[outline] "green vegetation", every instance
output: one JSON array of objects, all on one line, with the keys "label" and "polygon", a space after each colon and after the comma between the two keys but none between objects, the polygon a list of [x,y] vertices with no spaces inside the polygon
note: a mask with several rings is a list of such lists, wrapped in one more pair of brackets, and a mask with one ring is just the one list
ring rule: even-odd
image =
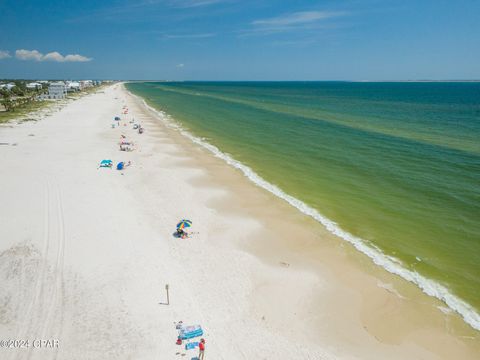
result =
[{"label": "green vegetation", "polygon": [[[4,88],[0,88],[0,123],[4,123],[16,119],[24,121],[29,120],[28,118],[29,114],[54,104],[54,102],[47,100],[40,100],[40,95],[48,93],[48,83],[43,83],[39,86],[35,88],[28,88],[27,84],[31,82],[26,80],[2,80],[0,83],[16,84],[10,89]],[[103,83],[102,85],[98,86],[89,87],[80,91],[69,93],[66,98],[75,100],[83,96],[97,91],[105,86]]]},{"label": "green vegetation", "polygon": [[0,123],[4,123],[16,119],[23,120],[23,121],[27,120],[28,114],[46,107],[54,103],[53,102],[44,100],[45,101],[39,101],[27,102],[15,108],[14,111],[0,111]]},{"label": "green vegetation", "polygon": [[37,100],[39,96],[47,91],[47,85],[43,84],[39,87],[32,89],[27,88],[27,81],[21,80],[16,80],[7,83],[13,83],[14,85],[11,89],[3,88],[0,89],[0,123],[25,114],[39,108],[45,104],[40,104],[41,102]]}]

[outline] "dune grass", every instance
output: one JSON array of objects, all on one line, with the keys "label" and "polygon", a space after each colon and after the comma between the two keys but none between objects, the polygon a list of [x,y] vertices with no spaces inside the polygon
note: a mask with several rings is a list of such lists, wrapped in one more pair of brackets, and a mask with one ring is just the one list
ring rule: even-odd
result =
[{"label": "dune grass", "polygon": [[52,105],[54,103],[50,101],[42,100],[44,101],[35,101],[24,104],[17,107],[12,111],[0,111],[0,123],[5,123],[14,120],[18,120],[23,121],[31,119],[29,115],[37,111],[45,108]]},{"label": "dune grass", "polygon": [[[52,106],[59,105],[58,100],[37,100],[39,101],[34,101],[23,104],[15,108],[14,111],[0,111],[0,124],[9,122],[13,120],[20,121],[28,121],[35,120],[36,116],[36,112]],[[72,100],[76,100],[86,95],[100,91],[107,85],[101,85],[94,87],[85,89],[81,91],[74,93],[69,93],[64,100],[59,101]]]}]

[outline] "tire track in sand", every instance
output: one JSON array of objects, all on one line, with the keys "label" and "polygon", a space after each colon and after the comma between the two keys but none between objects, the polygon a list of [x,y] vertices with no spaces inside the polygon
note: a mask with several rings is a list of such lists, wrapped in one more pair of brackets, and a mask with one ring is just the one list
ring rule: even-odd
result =
[{"label": "tire track in sand", "polygon": [[[24,300],[28,305],[21,325],[17,330],[16,339],[60,339],[63,324],[64,302],[64,279],[65,227],[61,192],[58,184],[47,179],[45,183],[44,198],[44,230],[42,248],[35,278],[33,291],[26,293],[31,295]],[[40,351],[42,359],[57,359],[58,349],[43,350],[30,348],[12,352],[10,359],[15,360],[21,360],[35,358],[34,353]]]},{"label": "tire track in sand", "polygon": [[[44,197],[44,223],[42,249],[40,255],[39,267],[35,272],[34,289],[33,293],[27,290],[27,299],[23,302],[29,304],[24,314],[23,320],[21,324],[17,329],[16,336],[15,338],[24,340],[29,339],[33,336],[31,329],[35,327],[36,320],[36,314],[38,314],[38,308],[45,281],[45,270],[48,266],[48,259],[47,255],[49,250],[50,234],[50,190],[49,181],[45,180]],[[10,359],[19,360],[29,357],[30,349],[26,351],[13,351],[11,354]],[[25,267],[22,270],[22,277],[26,278],[25,271]]]},{"label": "tire track in sand", "polygon": [[[63,207],[61,191],[57,183],[55,186],[55,200],[56,214],[55,218],[56,230],[56,257],[52,272],[51,287],[51,301],[46,313],[41,334],[41,339],[60,339],[63,322],[64,298],[64,275],[63,271],[64,267],[65,241],[65,227]],[[52,359],[56,359],[58,354],[58,349],[52,349]]]}]

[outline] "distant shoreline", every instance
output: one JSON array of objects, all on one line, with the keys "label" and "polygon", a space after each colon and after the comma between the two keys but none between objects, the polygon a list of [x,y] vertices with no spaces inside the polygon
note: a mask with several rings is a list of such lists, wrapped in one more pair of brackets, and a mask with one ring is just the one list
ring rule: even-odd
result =
[{"label": "distant shoreline", "polygon": [[[225,82],[240,83],[245,82],[250,83],[262,83],[260,82],[271,83],[285,82],[296,83],[317,83],[322,82],[329,83],[333,82],[350,83],[476,83],[480,82],[480,79],[465,80],[461,79],[445,80],[420,79],[402,80],[340,80],[336,79],[324,80],[247,80],[233,80],[229,79],[221,80],[213,80],[203,79],[199,80],[187,79],[177,79],[179,80],[171,79],[97,79],[101,81],[124,82],[214,82]],[[5,82],[19,80],[39,81],[48,80],[41,78],[36,79],[34,78],[30,79],[22,78],[7,78],[3,79],[0,79],[0,82]]]},{"label": "distant shoreline", "polygon": [[472,82],[475,83],[480,82],[480,79],[468,80],[427,80],[429,79],[421,80],[355,80],[290,80],[205,80],[207,79],[199,80],[190,80],[186,79],[182,80],[170,80],[162,79],[154,80],[150,79],[146,80],[136,79],[129,79],[125,80],[116,80],[122,82],[237,82],[235,83],[244,82],[253,82],[257,83],[262,82],[301,82],[305,83],[312,82],[312,83],[319,82],[340,82],[363,83],[367,82],[376,83],[403,83],[405,82],[410,83],[423,82],[430,83],[434,82],[447,83],[468,83]]}]

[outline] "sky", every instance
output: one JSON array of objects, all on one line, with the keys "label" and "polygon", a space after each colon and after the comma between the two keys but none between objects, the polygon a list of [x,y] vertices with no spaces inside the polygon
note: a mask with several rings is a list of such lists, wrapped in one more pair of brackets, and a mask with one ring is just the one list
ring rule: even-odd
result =
[{"label": "sky", "polygon": [[350,80],[354,81],[440,79],[480,79],[480,0],[330,0],[316,1],[296,0],[101,0],[0,0],[0,78],[55,79],[135,79],[158,80]]}]

